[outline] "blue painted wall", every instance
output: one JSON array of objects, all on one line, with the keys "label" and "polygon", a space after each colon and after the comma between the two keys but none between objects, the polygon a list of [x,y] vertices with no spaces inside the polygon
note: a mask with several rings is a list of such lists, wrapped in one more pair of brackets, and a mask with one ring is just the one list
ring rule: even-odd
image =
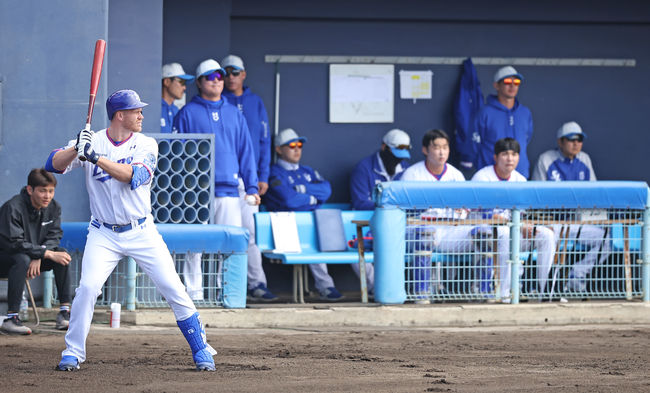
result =
[{"label": "blue painted wall", "polygon": [[[319,6],[281,2],[244,1],[233,3],[231,50],[245,57],[248,73],[248,82],[263,98],[271,113],[274,101],[274,65],[263,62],[265,54],[416,56],[635,58],[638,66],[631,68],[579,67],[517,67],[527,78],[520,90],[519,100],[532,109],[536,130],[528,150],[532,162],[544,151],[556,146],[555,132],[563,122],[574,120],[579,122],[588,135],[584,148],[591,156],[599,179],[625,179],[650,181],[646,168],[649,161],[644,154],[650,135],[637,129],[645,127],[650,98],[647,92],[650,85],[650,54],[646,49],[650,44],[650,7],[644,2],[589,2],[563,2],[558,14],[553,2],[539,6],[521,5],[501,10],[482,2],[470,1],[450,3],[411,1],[396,9],[387,2],[327,2]],[[426,129],[441,128],[453,133],[451,107],[461,70],[460,66],[440,66],[398,65],[395,71],[431,69],[434,73],[433,100],[412,101],[399,99],[399,85],[396,77],[395,123],[391,124],[328,124],[328,66],[324,64],[280,64],[281,80],[280,129],[290,126],[310,139],[304,150],[303,162],[319,169],[334,185],[332,201],[340,202],[348,200],[348,172],[358,160],[376,150],[385,131],[394,127],[404,128],[413,138],[415,161],[424,158],[419,151],[421,136]],[[499,66],[478,66],[478,72],[484,94],[493,93],[492,76]]]},{"label": "blue painted wall", "polygon": [[[533,161],[544,150],[555,147],[555,131],[563,121],[577,120],[589,135],[584,147],[591,155],[600,179],[649,179],[645,149],[649,141],[647,109],[650,105],[650,3],[643,1],[549,1],[542,4],[521,4],[498,7],[474,0],[450,3],[445,1],[406,1],[396,8],[394,2],[369,0],[312,2],[242,0],[144,1],[108,0],[90,2],[80,0],[0,2],[0,68],[2,107],[0,130],[1,201],[19,191],[30,168],[41,165],[52,147],[64,145],[84,123],[93,41],[104,37],[109,43],[93,124],[96,130],[107,125],[103,104],[108,92],[120,88],[135,88],[150,105],[145,111],[145,131],[158,131],[161,63],[179,60],[190,74],[205,57],[219,59],[231,51],[245,57],[249,85],[264,99],[273,123],[275,65],[263,62],[265,54],[297,54],[433,56],[580,57],[636,58],[635,68],[567,67],[519,67],[526,77],[519,99],[533,110],[536,131],[528,152]],[[460,66],[399,66],[395,69],[431,69],[434,73],[434,98],[415,103],[397,98],[394,124],[328,124],[328,65],[282,64],[280,127],[293,127],[309,138],[303,162],[319,169],[334,185],[333,203],[348,201],[348,174],[355,162],[379,148],[381,136],[391,127],[402,127],[410,133],[416,146],[424,130],[439,126],[451,132],[451,102],[460,73]],[[80,172],[63,177],[56,196],[64,205],[64,220],[82,220],[88,218],[87,199]],[[498,66],[480,66],[478,70],[485,94],[491,92],[491,78]],[[188,99],[197,91],[190,85]],[[415,149],[414,160],[423,158]]]}]

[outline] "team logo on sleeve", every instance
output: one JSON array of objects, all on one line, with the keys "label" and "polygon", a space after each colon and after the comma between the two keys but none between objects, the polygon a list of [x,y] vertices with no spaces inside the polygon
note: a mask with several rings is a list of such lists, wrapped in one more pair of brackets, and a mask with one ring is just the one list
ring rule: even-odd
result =
[{"label": "team logo on sleeve", "polygon": [[153,153],[149,153],[144,159],[143,161],[144,165],[151,169],[153,172],[156,168],[156,158],[154,154]]}]

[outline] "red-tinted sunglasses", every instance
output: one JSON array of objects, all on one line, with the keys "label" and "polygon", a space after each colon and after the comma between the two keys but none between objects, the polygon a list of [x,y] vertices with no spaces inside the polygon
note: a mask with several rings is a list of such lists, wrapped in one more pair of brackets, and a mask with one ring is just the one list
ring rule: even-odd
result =
[{"label": "red-tinted sunglasses", "polygon": [[297,142],[292,142],[285,145],[289,147],[292,149],[298,148],[302,148],[303,147],[303,143],[299,141]]},{"label": "red-tinted sunglasses", "polygon": [[505,78],[501,81],[505,84],[514,84],[515,86],[519,86],[521,83],[521,79],[517,78],[513,78],[507,77],[509,78]]}]

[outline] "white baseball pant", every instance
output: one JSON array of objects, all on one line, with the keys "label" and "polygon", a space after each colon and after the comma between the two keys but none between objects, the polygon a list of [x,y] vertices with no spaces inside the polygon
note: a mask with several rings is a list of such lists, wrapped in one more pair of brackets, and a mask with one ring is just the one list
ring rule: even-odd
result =
[{"label": "white baseball pant", "polygon": [[173,261],[166,245],[153,223],[153,219],[150,215],[144,223],[126,232],[116,233],[103,226],[96,228],[90,224],[82,262],[81,278],[71,308],[70,325],[65,337],[66,348],[61,354],[74,356],[82,363],[86,358],[86,340],[91,324],[96,301],[106,280],[122,258],[126,256],[132,257],[138,265],[151,279],[160,293],[167,301],[173,310],[176,320],[184,320],[196,313],[196,309],[185,289],[175,269]]}]

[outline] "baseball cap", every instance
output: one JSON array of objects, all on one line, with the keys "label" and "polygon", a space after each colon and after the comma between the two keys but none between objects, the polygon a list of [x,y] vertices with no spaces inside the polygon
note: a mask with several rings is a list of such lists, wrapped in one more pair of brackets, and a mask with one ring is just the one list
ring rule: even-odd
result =
[{"label": "baseball cap", "polygon": [[207,59],[200,63],[196,70],[196,77],[197,79],[202,76],[210,74],[215,71],[220,70],[225,74],[225,70],[221,67],[217,61],[213,59]]},{"label": "baseball cap", "polygon": [[244,64],[242,59],[238,56],[234,55],[227,55],[222,61],[223,68],[231,67],[238,70],[245,70]]},{"label": "baseball cap", "polygon": [[194,79],[194,76],[186,74],[182,67],[179,63],[171,63],[163,65],[162,70],[162,79],[176,77],[186,80],[190,80]]},{"label": "baseball cap", "polygon": [[503,79],[510,76],[515,76],[523,80],[524,78],[514,67],[510,66],[506,66],[501,68],[494,74],[494,82],[498,82]]},{"label": "baseball cap", "polygon": [[274,143],[275,141],[275,146],[282,146],[291,142],[296,141],[306,142],[308,138],[298,136],[298,135],[292,128],[288,128],[279,132],[279,133],[275,138]]},{"label": "baseball cap", "polygon": [[558,129],[557,134],[557,138],[559,139],[563,137],[570,138],[575,135],[581,135],[586,138],[586,134],[582,130],[578,123],[572,121],[565,123]]},{"label": "baseball cap", "polygon": [[410,159],[410,155],[409,150],[411,148],[409,135],[405,132],[399,129],[392,129],[385,134],[382,140],[384,144],[390,147],[392,153],[395,157],[405,159]]},{"label": "baseball cap", "polygon": [[124,110],[141,108],[147,106],[148,104],[141,101],[139,95],[135,91],[131,90],[118,90],[109,96],[106,102],[106,108],[109,120],[113,120],[112,119],[115,113],[120,110]]}]

